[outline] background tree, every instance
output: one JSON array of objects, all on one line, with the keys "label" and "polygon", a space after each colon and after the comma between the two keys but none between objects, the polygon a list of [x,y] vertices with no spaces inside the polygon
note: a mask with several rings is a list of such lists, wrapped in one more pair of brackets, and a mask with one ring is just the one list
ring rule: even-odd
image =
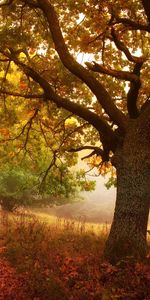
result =
[{"label": "background tree", "polygon": [[[150,3],[145,0],[132,0],[124,1],[120,0],[102,1],[91,0],[85,1],[61,1],[37,0],[11,1],[1,1],[1,69],[2,74],[0,91],[3,98],[3,106],[6,111],[9,102],[15,98],[33,108],[33,113],[29,123],[21,132],[26,134],[26,142],[24,146],[28,150],[28,142],[33,126],[41,112],[41,106],[44,106],[48,113],[48,120],[43,122],[41,126],[41,132],[45,138],[45,142],[49,144],[51,131],[55,135],[59,134],[59,143],[54,152],[54,158],[62,152],[67,156],[83,149],[91,149],[91,156],[100,156],[99,165],[102,169],[111,163],[116,168],[117,174],[117,196],[115,212],[110,234],[107,241],[105,251],[105,257],[114,262],[126,256],[133,256],[140,259],[146,255],[146,234],[150,200],[150,112],[148,70],[150,19]],[[15,90],[9,78],[14,63],[21,71],[20,83]],[[74,116],[75,122],[70,126],[66,125],[66,118]]]},{"label": "background tree", "polygon": [[[59,119],[59,123],[55,114],[49,121],[49,107],[46,107],[41,103],[35,99],[30,105],[26,102],[22,102],[22,98],[13,96],[10,98],[3,98],[0,113],[1,118],[0,123],[1,158],[0,177],[0,203],[2,208],[9,211],[13,211],[21,207],[36,207],[52,205],[61,205],[69,202],[73,202],[80,199],[79,194],[80,191],[89,191],[93,190],[95,186],[95,182],[87,179],[85,171],[81,170],[75,171],[71,169],[77,162],[77,155],[68,155],[61,153],[60,148],[69,135],[73,136],[76,120],[67,114],[64,120]],[[7,80],[13,89],[17,88],[22,89],[26,88],[26,83],[22,81],[22,74],[13,62],[7,74]],[[6,71],[2,69],[0,75],[3,81]],[[24,58],[23,52],[20,56]]]},{"label": "background tree", "polygon": [[[65,204],[69,202],[70,203],[81,200],[81,197],[79,197],[79,191],[90,191],[94,189],[95,185],[95,181],[88,181],[83,170],[78,171],[73,174],[65,164],[59,168],[53,167],[48,173],[44,171],[44,164],[39,166],[37,165],[35,169],[35,161],[31,166],[30,160],[26,158],[21,164],[15,159],[11,162],[4,163],[3,159],[2,164],[0,170],[0,204],[2,209],[8,211],[13,212],[19,208],[42,207]],[[42,154],[40,157],[40,162],[44,160]],[[50,155],[48,158],[50,159]]]}]

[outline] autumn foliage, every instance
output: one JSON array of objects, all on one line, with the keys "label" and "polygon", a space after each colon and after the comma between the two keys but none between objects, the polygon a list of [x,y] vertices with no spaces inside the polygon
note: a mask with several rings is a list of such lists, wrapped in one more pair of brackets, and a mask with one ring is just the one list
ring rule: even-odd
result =
[{"label": "autumn foliage", "polygon": [[[16,272],[13,267],[9,264],[7,260],[3,258],[0,258],[0,299],[19,299],[26,300],[30,298],[26,295],[25,290],[24,278],[20,276],[17,275]],[[4,248],[0,248],[0,253],[2,254],[5,250]]]},{"label": "autumn foliage", "polygon": [[138,300],[148,300],[150,289],[150,272],[149,257],[142,263],[138,263],[133,259],[120,261],[115,267],[103,260],[102,254],[107,234],[105,226],[99,230],[99,236],[94,230],[91,225],[90,229],[86,230],[86,224],[73,221],[63,220],[58,220],[50,225],[42,220],[37,219],[37,217],[22,214],[14,217],[6,215],[2,217],[1,228],[1,235],[3,238],[3,243],[1,243],[0,264],[0,274],[2,278],[0,285],[0,299],[5,300],[5,299],[28,300],[44,300],[48,299],[59,300],[80,300],[85,299],[89,300],[110,299],[122,299],[127,300],[131,299]]}]

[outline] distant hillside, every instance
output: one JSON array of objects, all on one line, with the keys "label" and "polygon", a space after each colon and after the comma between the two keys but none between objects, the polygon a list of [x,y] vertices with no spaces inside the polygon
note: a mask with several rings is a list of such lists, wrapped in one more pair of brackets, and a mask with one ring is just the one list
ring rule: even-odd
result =
[{"label": "distant hillside", "polygon": [[104,179],[100,177],[97,177],[93,179],[95,179],[97,183],[96,186],[96,190],[92,192],[85,192],[81,195],[83,199],[73,204],[68,204],[56,207],[50,208],[42,209],[42,211],[58,217],[63,217],[70,218],[81,219],[88,222],[104,223],[105,222],[110,223],[112,220],[113,213],[114,209],[115,197],[116,192],[114,188],[107,190],[104,185]]}]

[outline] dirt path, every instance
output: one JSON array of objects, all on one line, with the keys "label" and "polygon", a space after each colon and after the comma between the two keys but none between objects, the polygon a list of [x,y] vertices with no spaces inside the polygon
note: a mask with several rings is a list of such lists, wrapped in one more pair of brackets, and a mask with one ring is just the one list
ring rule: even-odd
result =
[{"label": "dirt path", "polygon": [[25,283],[22,278],[18,275],[17,274],[15,270],[8,262],[5,258],[1,256],[1,254],[4,250],[4,247],[1,247],[0,250],[0,300],[30,300],[32,299],[28,297],[25,292]]}]

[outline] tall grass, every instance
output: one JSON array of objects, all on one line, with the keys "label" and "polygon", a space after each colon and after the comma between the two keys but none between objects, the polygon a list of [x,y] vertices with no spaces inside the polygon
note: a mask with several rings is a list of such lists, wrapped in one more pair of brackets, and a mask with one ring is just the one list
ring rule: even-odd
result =
[{"label": "tall grass", "polygon": [[84,222],[81,219],[77,221],[51,217],[44,214],[31,214],[22,212],[16,214],[1,213],[0,232],[1,240],[5,249],[5,255],[7,258],[24,277],[26,284],[26,292],[31,300],[35,299],[42,300],[80,300],[84,299],[88,300],[113,299],[133,300],[143,299],[148,300],[147,295],[149,295],[150,289],[148,283],[150,271],[150,267],[140,264],[134,265],[124,264],[124,270],[120,264],[117,268],[103,262],[103,252],[104,246],[110,227],[106,224],[101,225],[97,224],[89,224]]},{"label": "tall grass", "polygon": [[[53,218],[48,218],[44,215],[37,216],[25,213],[20,213],[18,214],[3,214],[1,218],[1,230],[5,238],[5,242],[6,249],[5,254],[9,261],[17,268],[18,272],[24,273],[27,279],[27,292],[31,295],[31,299],[37,297],[44,300],[49,299],[56,300],[71,299],[70,288],[74,286],[77,280],[79,285],[79,290],[80,290],[84,281],[88,281],[90,279],[93,272],[93,266],[97,265],[97,272],[100,259],[102,256],[104,245],[108,231],[107,226],[90,225],[80,220],[78,221]],[[80,277],[78,281],[76,277]],[[85,294],[87,289],[85,287]],[[84,293],[82,290],[82,297]],[[78,297],[77,295],[73,297]]]}]

